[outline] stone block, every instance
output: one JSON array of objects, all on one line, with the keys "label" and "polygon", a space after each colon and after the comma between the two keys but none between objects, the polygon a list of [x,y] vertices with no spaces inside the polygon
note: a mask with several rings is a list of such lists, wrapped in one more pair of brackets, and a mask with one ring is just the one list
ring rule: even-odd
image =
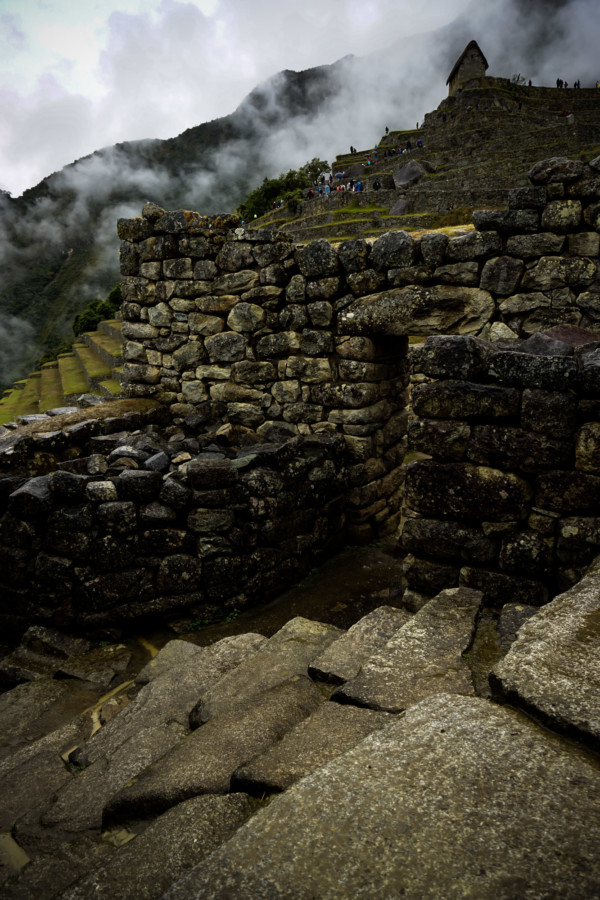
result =
[{"label": "stone block", "polygon": [[437,460],[456,461],[463,459],[471,431],[470,425],[462,422],[438,420],[432,421],[417,419],[410,422],[408,429],[409,445],[412,450],[427,454]]},{"label": "stone block", "polygon": [[397,713],[428,697],[439,693],[450,694],[472,695],[474,690],[469,667],[463,655],[471,643],[482,598],[481,592],[462,587],[445,590],[427,604],[362,666],[360,673],[333,694],[332,700]]},{"label": "stone block", "polygon": [[502,295],[510,295],[516,291],[520,282],[524,269],[524,265],[521,260],[508,256],[504,256],[487,260],[483,268],[481,275],[480,287],[495,294]]},{"label": "stone block", "polygon": [[287,731],[318,708],[323,701],[317,688],[305,677],[297,677],[267,690],[251,704],[240,702],[227,709],[182,741],[154,765],[150,766],[134,781],[114,796],[106,808],[105,817],[108,822],[122,821],[133,813],[138,817],[146,817],[163,811],[199,794],[223,794],[228,793],[233,772],[249,760],[264,752],[283,737]]},{"label": "stone block", "polygon": [[405,611],[386,606],[382,606],[362,618],[335,641],[311,663],[308,670],[311,677],[335,684],[341,684],[356,676],[364,662],[375,652],[385,645],[398,629],[406,623],[408,616]]},{"label": "stone block", "polygon": [[557,471],[538,474],[536,481],[535,505],[547,509],[566,514],[587,513],[595,513],[600,505],[600,476],[577,471]]},{"label": "stone block", "polygon": [[495,355],[489,369],[489,374],[499,379],[505,384],[525,388],[537,388],[548,391],[563,391],[567,388],[576,386],[578,376],[577,367],[573,358],[566,357],[537,356],[522,352],[502,350]]},{"label": "stone block", "polygon": [[577,401],[574,394],[560,391],[545,391],[533,389],[524,389],[522,397],[521,424],[524,430],[538,432],[559,439],[570,438],[576,426],[577,412]]},{"label": "stone block", "polygon": [[558,157],[553,157],[546,160],[541,161],[535,164],[529,172],[528,177],[531,183],[535,185],[541,185],[560,182],[565,183],[571,182],[583,175],[584,167],[582,161]]},{"label": "stone block", "polygon": [[572,231],[580,226],[582,215],[582,203],[578,200],[569,200],[562,199],[550,201],[542,212],[541,227],[545,230],[562,234]]},{"label": "stone block", "polygon": [[295,251],[295,259],[302,275],[311,278],[318,278],[337,274],[339,264],[336,250],[327,240],[321,239],[309,243]]},{"label": "stone block", "polygon": [[397,267],[408,266],[412,264],[415,254],[413,238],[406,231],[391,231],[376,239],[371,247],[370,262],[376,269],[381,271]]},{"label": "stone block", "polygon": [[499,235],[492,231],[481,232],[477,231],[464,235],[451,238],[448,242],[446,249],[446,261],[451,262],[468,261],[495,256],[502,250],[502,242]]},{"label": "stone block", "polygon": [[354,273],[362,271],[367,267],[370,250],[370,245],[363,239],[357,239],[353,240],[347,240],[341,243],[338,248],[338,254],[339,260],[342,266],[347,273]]},{"label": "stone block", "polygon": [[418,359],[418,371],[435,378],[446,378],[472,380],[486,373],[493,353],[488,342],[476,337],[459,335],[437,335],[428,338],[420,351]]},{"label": "stone block", "polygon": [[[459,262],[438,266],[433,273],[433,278],[446,284],[469,286],[479,286],[479,264],[476,262]],[[483,285],[481,286],[490,289]]]},{"label": "stone block", "polygon": [[266,691],[284,684],[290,679],[298,681],[306,676],[307,668],[341,633],[337,628],[296,616],[285,624],[267,643],[263,648],[225,677],[201,698],[191,717],[193,728],[241,704],[247,706]]},{"label": "stone block", "polygon": [[232,776],[232,789],[245,791],[260,796],[267,792],[281,792],[315,770],[353,747],[369,734],[389,723],[391,717],[386,713],[325,702],[311,715],[297,725],[269,750],[237,769]]},{"label": "stone block", "polygon": [[447,285],[434,285],[430,287],[414,286],[393,289],[365,296],[352,303],[339,313],[340,330],[349,334],[384,335],[428,335],[434,333],[449,333],[470,334],[478,332],[490,319],[494,311],[494,301],[488,292],[475,288]]},{"label": "stone block", "polygon": [[509,209],[535,209],[540,210],[545,207],[547,196],[545,187],[541,186],[516,188],[509,191],[508,202]]},{"label": "stone block", "polygon": [[575,465],[577,469],[589,472],[600,473],[600,424],[596,422],[590,422],[582,426],[577,433],[575,445]]},{"label": "stone block", "polygon": [[506,247],[507,253],[523,259],[534,257],[546,256],[550,254],[562,252],[566,239],[562,236],[548,232],[543,233],[516,235],[510,236],[507,240]]},{"label": "stone block", "polygon": [[557,555],[562,564],[575,565],[588,565],[599,551],[600,543],[600,517],[572,517],[560,519],[558,528],[557,549]]},{"label": "stone block", "polygon": [[491,425],[476,425],[472,427],[465,458],[473,462],[498,468],[527,472],[533,472],[556,467],[567,468],[571,463],[572,448],[570,442],[553,440],[546,435],[531,433],[520,428]]},{"label": "stone block", "polygon": [[547,578],[551,573],[553,558],[553,538],[545,538],[536,531],[518,531],[510,534],[503,539],[499,556],[500,568],[506,572],[542,579]]},{"label": "stone block", "polygon": [[464,381],[441,381],[416,386],[413,391],[413,408],[416,416],[452,419],[463,419],[472,417],[505,418],[518,415],[520,404],[520,393],[515,389]]},{"label": "stone block", "polygon": [[548,597],[548,591],[542,582],[484,569],[466,566],[460,570],[459,584],[483,592],[483,601],[486,606],[502,607],[506,602],[515,602],[521,604],[539,606],[546,602]]},{"label": "stone block", "polygon": [[526,518],[532,493],[530,485],[520,477],[491,468],[464,463],[439,463],[432,460],[408,464],[406,479],[406,500],[409,507],[427,516],[475,520],[492,519],[502,522]]},{"label": "stone block", "polygon": [[[458,584],[459,569],[458,565],[435,561],[429,558],[424,558],[408,553],[403,564],[403,573],[409,589],[430,596],[434,595],[446,588],[454,587]],[[435,556],[435,549],[430,547],[428,551],[430,556]]]},{"label": "stone block", "polygon": [[559,257],[541,257],[537,264],[525,272],[522,279],[522,285],[525,290],[539,290],[543,292],[566,287],[586,287],[594,281],[597,273],[597,265],[592,259],[576,257],[569,258]]},{"label": "stone block", "polygon": [[466,562],[487,563],[495,557],[497,550],[497,542],[485,536],[480,529],[452,520],[420,518],[406,518],[401,532],[401,545],[404,550],[421,556],[434,555],[437,560],[461,560]]},{"label": "stone block", "polygon": [[547,605],[522,627],[509,653],[494,669],[491,682],[495,694],[502,699],[531,711],[552,727],[584,740],[596,749],[600,748],[600,678],[598,644],[600,637],[597,625],[599,614],[599,572],[597,562],[582,581]]},{"label": "stone block", "polygon": [[247,342],[243,335],[233,331],[229,331],[207,337],[204,343],[211,362],[222,362],[229,363],[244,359]]}]

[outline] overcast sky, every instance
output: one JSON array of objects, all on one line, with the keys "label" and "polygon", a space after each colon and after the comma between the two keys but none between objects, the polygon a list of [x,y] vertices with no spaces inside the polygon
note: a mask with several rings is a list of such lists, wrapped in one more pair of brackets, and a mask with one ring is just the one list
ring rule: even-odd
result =
[{"label": "overcast sky", "polygon": [[285,68],[300,70],[334,61],[350,53],[361,56],[389,45],[393,41],[447,24],[468,5],[468,0],[195,0],[7,0],[0,0],[0,187],[16,195],[76,159],[106,145],[133,139],[172,137],[197,124],[231,113],[256,84]]}]

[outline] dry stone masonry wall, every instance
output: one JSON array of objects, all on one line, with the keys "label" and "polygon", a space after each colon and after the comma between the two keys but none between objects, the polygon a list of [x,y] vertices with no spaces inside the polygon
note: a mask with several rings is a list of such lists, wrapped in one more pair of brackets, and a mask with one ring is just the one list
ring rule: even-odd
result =
[{"label": "dry stone masonry wall", "polygon": [[[599,545],[598,371],[594,338],[600,331],[600,156],[589,163],[556,158],[537,164],[529,174],[531,185],[511,192],[509,209],[476,211],[474,231],[458,236],[388,232],[372,244],[356,238],[334,246],[322,239],[300,247],[278,232],[243,229],[234,217],[208,218],[183,210],[168,212],[148,203],[139,219],[120,221],[125,377],[128,396],[157,400],[169,413],[168,442],[123,433],[120,445],[70,448],[69,440],[105,439],[84,422],[74,435],[55,434],[20,450],[18,471],[3,453],[0,487],[3,607],[4,618],[103,623],[185,609],[210,616],[285,588],[336,540],[364,541],[397,531],[405,494],[409,512],[403,535],[409,589],[422,596],[459,582],[483,589],[492,601],[506,588],[516,597],[539,603],[577,579]],[[432,457],[413,466],[404,489],[409,369],[407,351],[409,335],[445,335],[420,354],[423,384],[414,394],[413,448]],[[588,329],[588,346],[578,349],[534,336],[551,325]],[[52,457],[65,439],[64,459],[52,475],[26,466]],[[184,455],[169,451],[179,428]]]},{"label": "dry stone masonry wall", "polygon": [[419,606],[423,597],[458,583],[482,590],[488,602],[500,606],[510,601],[539,605],[579,580],[600,547],[600,422],[600,341],[571,326],[557,330],[566,340],[557,340],[545,332],[513,345],[493,344],[471,337],[429,337],[415,365],[429,381],[413,388],[414,419],[409,427],[412,451],[429,456],[407,466],[406,515],[402,537],[411,604]]}]

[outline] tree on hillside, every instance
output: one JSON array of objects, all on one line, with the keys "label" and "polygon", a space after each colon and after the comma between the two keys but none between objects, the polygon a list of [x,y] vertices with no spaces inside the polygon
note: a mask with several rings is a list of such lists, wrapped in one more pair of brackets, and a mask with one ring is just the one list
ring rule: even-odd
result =
[{"label": "tree on hillside", "polygon": [[121,307],[122,302],[121,287],[120,283],[117,283],[107,296],[106,300],[96,299],[90,302],[84,311],[80,314],[76,316],[73,322],[73,331],[76,337],[85,332],[94,331],[100,322],[107,319],[112,319]]},{"label": "tree on hillside", "polygon": [[314,158],[296,170],[290,170],[276,178],[269,179],[265,178],[261,186],[250,193],[239,207],[237,211],[241,218],[246,221],[259,217],[270,211],[276,201],[281,200],[287,203],[302,199],[304,189],[316,183],[320,174],[329,169],[328,162]]}]

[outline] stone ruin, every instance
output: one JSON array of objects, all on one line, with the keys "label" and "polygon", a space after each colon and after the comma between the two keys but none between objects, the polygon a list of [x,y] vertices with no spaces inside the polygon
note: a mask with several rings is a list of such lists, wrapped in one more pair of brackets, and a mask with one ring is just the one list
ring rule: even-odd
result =
[{"label": "stone ruin", "polygon": [[[7,900],[200,898],[444,896],[580,898],[598,896],[600,678],[595,651],[598,642],[600,441],[599,165],[550,160],[531,171],[532,188],[514,193],[509,210],[476,213],[476,231],[463,236],[387,234],[370,246],[362,241],[294,247],[282,238],[237,229],[237,224],[146,207],[143,219],[122,223],[129,392],[162,403],[150,411],[17,439],[1,453],[3,621],[36,620],[0,672],[17,687],[0,694],[0,884]],[[89,627],[181,611],[225,610],[287,582],[338,541],[395,533],[400,523],[406,556],[404,608],[379,607],[347,630],[295,617],[272,635],[236,634],[205,647],[174,639],[141,668],[124,645],[97,646],[48,626]],[[408,394],[408,335],[431,335],[413,354],[412,399]],[[499,646],[481,629],[494,606]]]}]

